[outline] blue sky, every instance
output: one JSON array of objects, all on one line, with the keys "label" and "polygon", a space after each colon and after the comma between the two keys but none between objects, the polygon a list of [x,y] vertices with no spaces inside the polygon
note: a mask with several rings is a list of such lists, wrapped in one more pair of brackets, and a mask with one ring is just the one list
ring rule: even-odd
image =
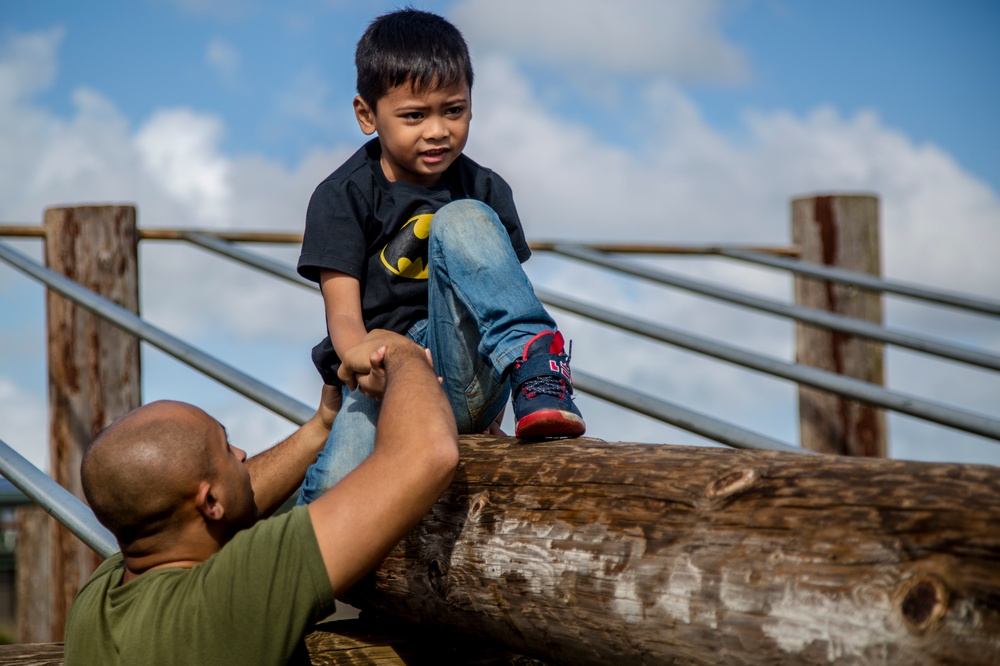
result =
[{"label": "blue sky", "polygon": [[[788,200],[816,191],[870,191],[882,197],[884,270],[889,276],[990,295],[1000,283],[995,249],[1000,241],[1000,39],[1000,6],[993,2],[840,2],[599,0],[413,2],[452,18],[471,42],[477,74],[470,154],[511,181],[529,239],[788,243]],[[354,43],[371,18],[399,3],[157,0],[76,2],[5,0],[0,18],[0,223],[36,222],[49,204],[135,200],[143,226],[240,227],[299,230],[310,191],[363,140],[352,117]],[[308,363],[308,349],[322,329],[321,309],[311,294],[289,292],[183,246],[143,247],[143,309],[150,319],[311,403],[317,380]],[[574,365],[789,441],[796,441],[794,394],[787,386],[561,317],[575,343]],[[662,322],[683,321],[699,332],[779,357],[792,354],[788,324],[617,280],[540,255],[529,263],[529,276],[544,287],[598,300]],[[1,265],[0,371],[0,437],[36,451],[46,435],[40,289]],[[289,427],[151,351],[144,352],[144,398],[177,397],[202,403],[238,436],[276,438]],[[889,386],[989,414],[1000,404],[1000,382],[989,375],[893,350],[889,356]],[[893,417],[893,455],[923,459],[1000,461],[996,445]],[[889,300],[888,323],[993,350],[1000,349],[1000,326],[983,319]],[[691,443],[689,435],[581,398],[593,435],[605,438]],[[671,259],[664,266],[787,300],[791,283],[768,272],[705,261]],[[37,255],[37,243],[22,240],[16,246]],[[272,250],[292,262],[294,250]],[[241,442],[252,451],[267,443]]]},{"label": "blue sky", "polygon": [[[227,131],[222,146],[229,151],[261,153],[293,164],[315,143],[354,139],[349,101],[353,91],[353,45],[371,17],[401,4],[388,2],[300,2],[289,8],[280,3],[240,2],[97,1],[85,3],[6,0],[2,17],[4,34],[62,27],[60,69],[53,86],[37,99],[62,116],[72,113],[70,92],[82,84],[106,93],[132,122],[139,123],[160,107],[187,106],[225,118]],[[995,65],[1000,59],[1000,5],[986,0],[950,4],[925,0],[821,3],[741,0],[720,5],[717,28],[744,55],[747,72],[736,80],[681,80],[712,125],[738,135],[744,111],[784,109],[800,114],[828,101],[845,114],[875,108],[884,122],[905,132],[914,142],[934,142],[995,187],[1000,183],[1000,131],[995,120],[1000,109],[1000,78]],[[554,105],[560,113],[585,119],[607,138],[628,143],[642,140],[641,132],[624,130],[614,117],[620,109],[591,104],[562,80],[566,72],[552,66],[533,68],[537,78],[568,89]],[[297,119],[277,101],[299,87],[308,89],[332,111],[328,121]],[[419,7],[447,14],[451,2],[416,2]]]}]

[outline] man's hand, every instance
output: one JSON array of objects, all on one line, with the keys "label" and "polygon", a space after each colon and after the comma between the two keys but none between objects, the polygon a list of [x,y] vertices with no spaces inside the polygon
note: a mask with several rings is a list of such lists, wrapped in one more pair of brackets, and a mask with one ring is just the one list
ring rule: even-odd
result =
[{"label": "man's hand", "polygon": [[[338,371],[339,378],[352,390],[360,389],[363,394],[381,400],[385,389],[385,375],[384,358],[387,346],[395,338],[404,337],[386,330],[376,329],[367,334],[362,341],[350,349],[343,355],[341,365]],[[429,350],[424,350],[426,359],[432,369],[433,365]]]}]

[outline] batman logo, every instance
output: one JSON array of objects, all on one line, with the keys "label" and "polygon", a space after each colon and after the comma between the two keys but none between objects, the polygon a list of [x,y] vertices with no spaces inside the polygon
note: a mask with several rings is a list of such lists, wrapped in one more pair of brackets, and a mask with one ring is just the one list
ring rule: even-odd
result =
[{"label": "batman logo", "polygon": [[388,243],[382,251],[380,257],[383,264],[391,273],[400,277],[424,280],[428,279],[428,240],[433,213],[418,213],[409,219],[397,233]]}]

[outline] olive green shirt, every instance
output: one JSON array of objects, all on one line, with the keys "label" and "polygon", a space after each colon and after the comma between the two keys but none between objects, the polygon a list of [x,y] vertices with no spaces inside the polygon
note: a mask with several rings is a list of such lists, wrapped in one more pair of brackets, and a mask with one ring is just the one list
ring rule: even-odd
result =
[{"label": "olive green shirt", "polygon": [[167,568],[150,571],[122,586],[125,568],[120,552],[104,562],[80,591],[71,608],[66,631],[65,665],[73,666],[233,664],[237,665],[309,663],[303,639],[313,624],[332,613],[336,604],[307,509],[301,506],[285,514],[265,520],[237,534],[220,552],[193,568]]}]

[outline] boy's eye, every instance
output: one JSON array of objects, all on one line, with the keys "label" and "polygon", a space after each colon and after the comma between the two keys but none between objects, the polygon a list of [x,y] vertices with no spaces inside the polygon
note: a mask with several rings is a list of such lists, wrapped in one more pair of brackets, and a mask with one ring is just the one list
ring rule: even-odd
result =
[{"label": "boy's eye", "polygon": [[422,118],[423,114],[419,112],[409,112],[403,115],[404,119],[411,120],[418,120]]},{"label": "boy's eye", "polygon": [[464,106],[455,106],[447,109],[446,114],[449,115],[460,115],[464,110]]}]

